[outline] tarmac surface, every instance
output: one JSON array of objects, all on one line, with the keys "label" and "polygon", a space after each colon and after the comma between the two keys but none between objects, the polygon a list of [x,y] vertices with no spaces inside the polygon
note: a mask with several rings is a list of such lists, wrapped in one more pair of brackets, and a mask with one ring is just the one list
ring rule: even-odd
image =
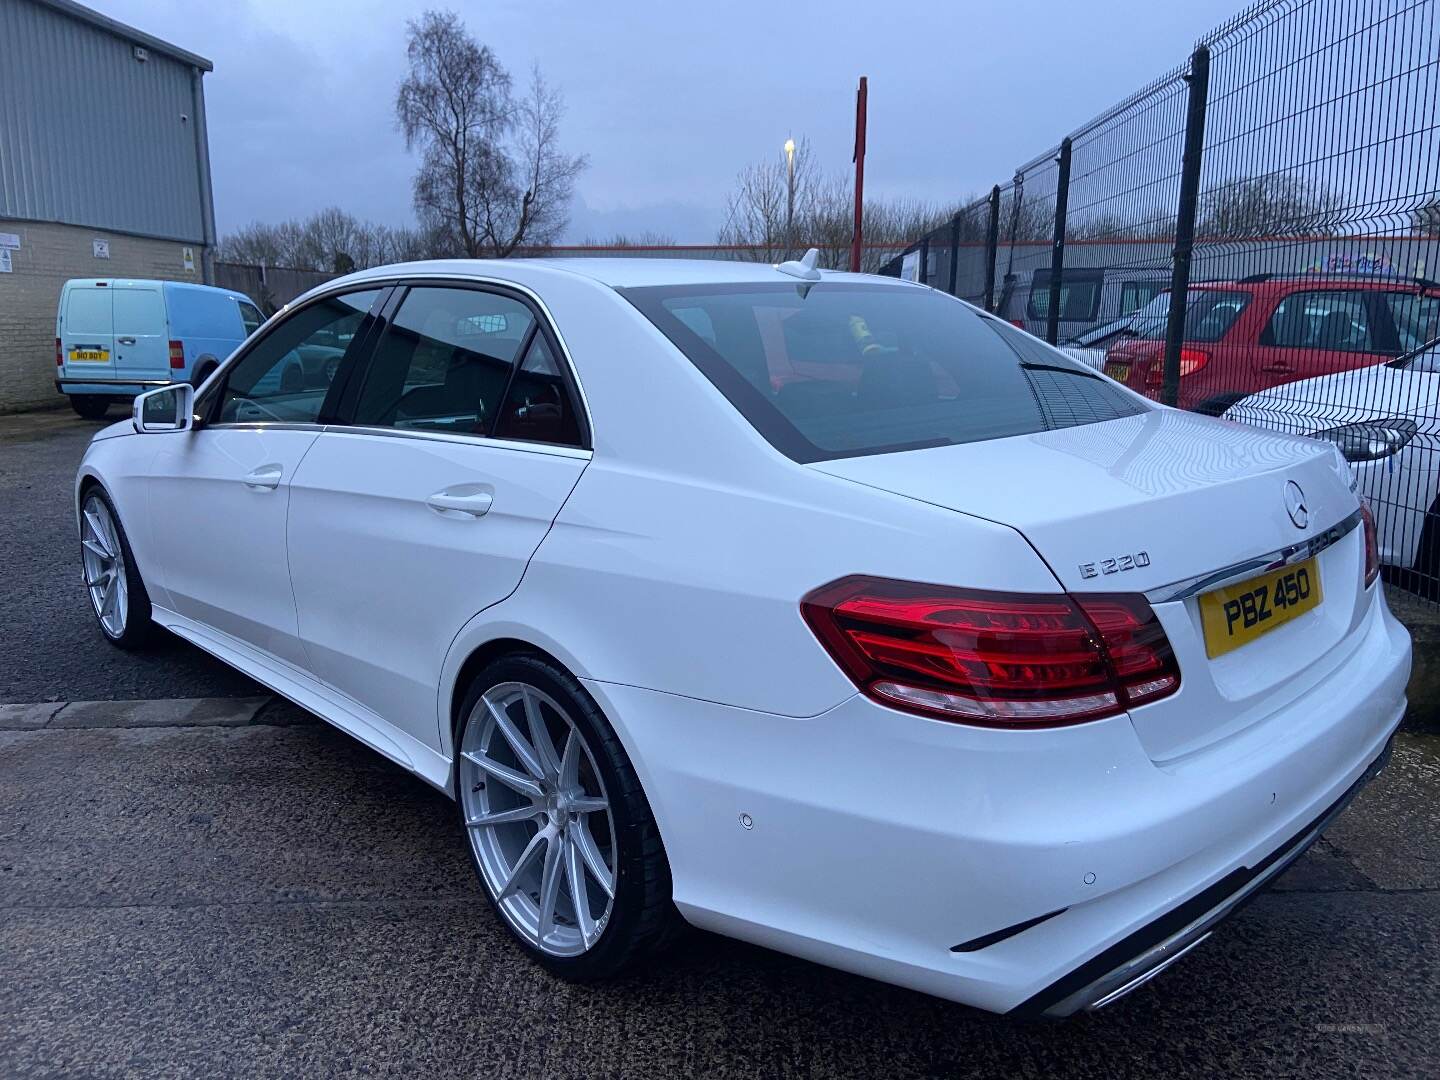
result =
[{"label": "tarmac surface", "polygon": [[0,419],[0,602],[0,768],[0,1076],[292,1076],[409,1074],[505,1077],[875,1077],[880,1076],[1281,1077],[1436,1076],[1440,1038],[1440,736],[1403,731],[1390,766],[1289,872],[1181,962],[1110,1009],[1063,1023],[1018,1023],[695,931],[647,970],[616,983],[582,988],[556,980],[525,959],[489,912],[466,860],[452,802],[347,737],[176,639],[154,654],[125,655],[101,641],[80,588],[68,489],[91,426],[57,417]]}]

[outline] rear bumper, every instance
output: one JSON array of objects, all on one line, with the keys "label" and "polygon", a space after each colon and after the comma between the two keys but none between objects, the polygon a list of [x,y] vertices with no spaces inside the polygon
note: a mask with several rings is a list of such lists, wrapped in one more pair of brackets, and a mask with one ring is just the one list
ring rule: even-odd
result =
[{"label": "rear bumper", "polygon": [[1094,1005],[1188,947],[1296,857],[1374,768],[1404,712],[1410,641],[1377,594],[1349,660],[1287,706],[1177,763],[1158,764],[1145,753],[1128,716],[1045,731],[1002,732],[910,717],[857,696],[818,716],[799,720],[615,684],[585,681],[625,743],[656,816],[671,864],[675,901],[690,923],[873,978],[995,1011],[1060,1015]]},{"label": "rear bumper", "polygon": [[1219,924],[1237,912],[1309,849],[1327,827],[1387,762],[1393,746],[1393,737],[1355,783],[1330,808],[1253,866],[1239,867],[1208,888],[1069,973],[1011,1011],[1014,1016],[1060,1018],[1105,1007],[1144,984],[1210,935]]},{"label": "rear bumper", "polygon": [[56,390],[63,394],[90,394],[133,397],[152,389],[159,387],[172,385],[174,380],[147,380],[137,381],[100,379],[92,378],[86,379],[61,376],[55,379]]}]

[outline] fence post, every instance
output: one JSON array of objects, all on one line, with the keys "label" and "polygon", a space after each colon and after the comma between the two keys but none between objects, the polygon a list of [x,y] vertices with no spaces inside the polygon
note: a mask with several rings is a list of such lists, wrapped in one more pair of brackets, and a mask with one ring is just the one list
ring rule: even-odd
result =
[{"label": "fence post", "polygon": [[957,285],[958,251],[960,240],[960,214],[958,213],[952,218],[950,236],[950,245],[951,253],[948,279],[948,293],[952,296],[956,295]]},{"label": "fence post", "polygon": [[929,244],[929,236],[928,234],[921,240],[919,254],[919,263],[917,273],[917,279],[920,284],[928,284],[928,266]]},{"label": "fence post", "polygon": [[1162,402],[1172,407],[1178,404],[1181,350],[1187,307],[1204,139],[1210,56],[1208,46],[1200,45],[1192,54],[1190,64],[1186,125],[1181,170],[1163,372]]},{"label": "fence post", "polygon": [[989,199],[989,217],[986,244],[986,255],[984,297],[984,307],[987,312],[994,312],[994,300],[1000,205],[1000,188],[996,184],[992,189]]},{"label": "fence post", "polygon": [[1061,300],[1061,280],[1063,272],[1065,235],[1071,162],[1071,139],[1067,137],[1061,142],[1059,152],[1054,235],[1052,247],[1051,275],[1047,313],[1046,341],[1053,346],[1058,343],[1059,308]]}]

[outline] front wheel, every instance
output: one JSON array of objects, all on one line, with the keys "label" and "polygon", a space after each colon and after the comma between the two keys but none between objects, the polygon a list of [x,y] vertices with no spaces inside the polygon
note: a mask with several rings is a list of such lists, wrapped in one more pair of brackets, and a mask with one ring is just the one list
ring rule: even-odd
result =
[{"label": "front wheel", "polygon": [[92,487],[83,498],[81,518],[82,567],[86,589],[102,633],[109,642],[123,649],[135,649],[149,642],[153,631],[150,600],[135,564],[128,540],[111,503],[100,488]]},{"label": "front wheel", "polygon": [[88,420],[96,420],[104,418],[111,404],[110,398],[103,395],[77,394],[70,394],[70,402],[75,412],[81,417]]},{"label": "front wheel", "polygon": [[608,722],[573,676],[538,656],[512,656],[490,663],[474,681],[463,703],[457,749],[457,802],[474,867],[490,901],[509,931],[536,961],[562,977],[585,981],[614,976],[662,946],[680,923],[671,901],[669,868],[654,819],[630,762]]}]

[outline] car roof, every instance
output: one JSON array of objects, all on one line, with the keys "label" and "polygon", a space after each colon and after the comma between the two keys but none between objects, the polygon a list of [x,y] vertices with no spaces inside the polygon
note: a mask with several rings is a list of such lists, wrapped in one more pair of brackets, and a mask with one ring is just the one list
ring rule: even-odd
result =
[{"label": "car roof", "polygon": [[1434,284],[1420,279],[1388,275],[1348,275],[1315,272],[1291,275],[1271,275],[1232,279],[1195,281],[1189,287],[1197,289],[1212,289],[1249,290],[1259,294],[1270,293],[1287,293],[1319,289],[1340,290],[1354,290],[1384,288],[1399,288],[1409,290],[1433,290]]},{"label": "car roof", "polygon": [[246,295],[235,290],[222,287],[161,279],[132,279],[112,278],[110,279],[71,279],[65,283],[65,288],[122,287],[131,287],[140,286],[161,288],[172,291],[198,291],[218,294],[253,303]]},{"label": "car roof", "polygon": [[[538,258],[433,260],[375,267],[347,276],[344,281],[360,283],[368,280],[427,275],[469,276],[506,279],[518,268],[578,275],[615,288],[651,286],[742,283],[795,283],[798,279],[767,263],[724,260],[691,260],[633,257],[629,258]],[[848,280],[919,287],[896,278],[821,270],[821,280]]]}]

